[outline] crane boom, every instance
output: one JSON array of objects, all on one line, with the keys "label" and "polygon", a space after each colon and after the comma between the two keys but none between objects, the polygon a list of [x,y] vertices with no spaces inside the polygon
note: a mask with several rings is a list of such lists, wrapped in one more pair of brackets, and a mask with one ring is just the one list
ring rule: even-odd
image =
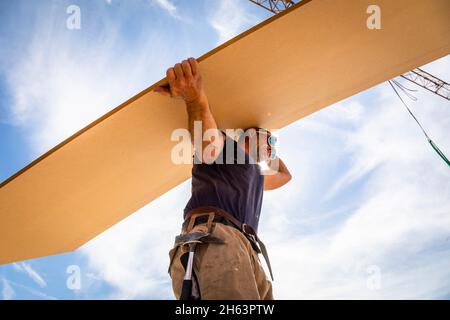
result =
[{"label": "crane boom", "polygon": [[401,75],[401,77],[411,82],[444,98],[450,101],[450,84],[442,80],[419,68],[416,68],[406,73]]},{"label": "crane boom", "polygon": [[276,14],[292,6],[295,2],[291,0],[248,0],[255,4],[275,14]]}]

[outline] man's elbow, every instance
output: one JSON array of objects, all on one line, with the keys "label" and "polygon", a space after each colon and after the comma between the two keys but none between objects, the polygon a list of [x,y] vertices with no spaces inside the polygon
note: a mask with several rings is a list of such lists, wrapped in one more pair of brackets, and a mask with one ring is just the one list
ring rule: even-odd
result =
[{"label": "man's elbow", "polygon": [[268,191],[269,190],[274,190],[279,188],[283,186],[289,182],[292,178],[291,174],[285,173],[279,173],[275,176],[270,178],[266,178],[264,185],[264,190]]},{"label": "man's elbow", "polygon": [[292,175],[288,172],[289,173],[285,173],[284,176],[284,184],[286,184],[292,179]]}]

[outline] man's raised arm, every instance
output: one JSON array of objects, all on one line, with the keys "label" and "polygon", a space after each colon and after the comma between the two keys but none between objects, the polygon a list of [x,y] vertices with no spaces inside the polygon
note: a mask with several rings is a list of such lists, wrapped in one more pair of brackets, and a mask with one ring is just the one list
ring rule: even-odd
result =
[{"label": "man's raised arm", "polygon": [[[167,70],[166,74],[169,86],[158,87],[153,91],[168,95],[174,98],[180,98],[184,100],[186,105],[186,109],[188,114],[188,126],[191,136],[191,141],[194,146],[194,133],[195,135],[194,124],[195,121],[201,121],[201,137],[197,137],[198,141],[202,141],[201,150],[195,150],[196,157],[202,162],[211,163],[215,160],[222,150],[224,143],[224,137],[218,129],[216,122],[211,112],[207,97],[203,85],[198,62],[193,57],[176,64]],[[208,133],[204,142],[203,140],[204,134],[207,130]],[[210,152],[203,152],[203,150],[213,150]]]}]

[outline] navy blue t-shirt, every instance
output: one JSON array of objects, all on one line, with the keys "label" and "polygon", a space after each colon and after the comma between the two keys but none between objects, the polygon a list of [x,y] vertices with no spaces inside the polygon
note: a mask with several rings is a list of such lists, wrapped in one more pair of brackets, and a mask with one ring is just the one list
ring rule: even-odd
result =
[{"label": "navy blue t-shirt", "polygon": [[[221,153],[213,164],[198,163],[194,163],[192,170],[192,195],[184,210],[184,216],[191,210],[203,206],[213,206],[221,208],[236,217],[241,223],[245,223],[249,225],[256,231],[257,231],[263,196],[264,184],[264,175],[261,174],[260,166],[256,163],[250,163],[248,155],[238,146],[237,142],[225,134],[224,148]],[[238,147],[245,158],[245,163],[237,163]],[[234,153],[227,152],[227,147],[234,146]],[[234,163],[228,163],[226,154]]]}]

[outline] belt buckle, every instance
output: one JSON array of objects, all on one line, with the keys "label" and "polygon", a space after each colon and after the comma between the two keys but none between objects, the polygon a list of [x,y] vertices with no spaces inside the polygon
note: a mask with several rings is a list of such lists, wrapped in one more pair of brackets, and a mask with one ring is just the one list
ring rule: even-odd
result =
[{"label": "belt buckle", "polygon": [[256,241],[256,238],[254,234],[252,233],[247,232],[247,228],[251,228],[248,230],[252,230],[252,228],[247,224],[243,223],[242,225],[242,229],[243,233],[250,237],[254,240]]},{"label": "belt buckle", "polygon": [[187,226],[186,228],[182,228],[184,229],[182,233],[186,233],[193,229],[195,225],[196,219],[202,216],[208,216],[207,224],[208,232],[209,232],[212,223],[214,218],[215,214],[214,212],[198,212],[200,213],[196,213],[192,214],[186,222],[187,222]]}]

